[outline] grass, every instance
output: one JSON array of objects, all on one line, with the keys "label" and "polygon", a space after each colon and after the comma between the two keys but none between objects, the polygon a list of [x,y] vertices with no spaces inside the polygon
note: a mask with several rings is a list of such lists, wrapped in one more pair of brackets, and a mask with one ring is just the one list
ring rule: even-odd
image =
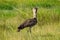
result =
[{"label": "grass", "polygon": [[[0,0],[0,40],[60,40],[60,1],[58,0]],[[30,35],[30,32],[26,32],[30,29],[28,28],[24,28],[26,29],[21,30],[21,32],[17,32],[17,27],[23,22],[27,19],[32,18],[33,14],[32,16],[32,8],[35,6],[39,7],[38,8],[37,18],[38,22],[37,25],[36,25],[32,28],[32,32]]]}]

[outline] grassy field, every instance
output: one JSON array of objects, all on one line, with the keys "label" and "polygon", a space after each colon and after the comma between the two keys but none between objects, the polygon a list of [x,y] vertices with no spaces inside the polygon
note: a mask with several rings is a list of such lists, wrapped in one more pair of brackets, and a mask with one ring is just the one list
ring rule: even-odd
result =
[{"label": "grassy field", "polygon": [[[0,0],[0,40],[60,40],[60,0]],[[17,32],[17,27],[23,22],[27,19],[32,18],[33,14],[32,16],[32,8],[36,6],[37,7],[38,7],[37,19],[38,21],[37,25],[35,25],[32,29],[32,33],[26,31],[30,30],[28,29],[30,28],[26,28],[22,30],[19,32]]]}]

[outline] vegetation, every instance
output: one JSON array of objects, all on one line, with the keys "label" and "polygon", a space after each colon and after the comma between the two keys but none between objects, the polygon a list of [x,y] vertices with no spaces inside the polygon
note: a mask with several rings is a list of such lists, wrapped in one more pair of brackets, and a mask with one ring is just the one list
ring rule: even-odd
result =
[{"label": "vegetation", "polygon": [[[0,40],[60,40],[60,1],[58,0],[0,0]],[[17,27],[23,22],[27,19],[32,18],[33,14],[32,16],[32,8],[36,6],[37,8],[38,6],[38,10],[37,17],[38,21],[37,25],[35,25],[32,29],[32,33],[26,31],[30,30],[28,29],[30,28],[26,28],[22,30],[19,32],[17,32]]]}]

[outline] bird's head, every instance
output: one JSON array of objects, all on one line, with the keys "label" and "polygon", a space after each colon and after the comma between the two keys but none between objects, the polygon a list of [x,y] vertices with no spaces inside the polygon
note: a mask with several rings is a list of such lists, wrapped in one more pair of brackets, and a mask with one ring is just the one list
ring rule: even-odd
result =
[{"label": "bird's head", "polygon": [[33,18],[37,18],[37,9],[39,8],[35,7],[33,9]]},{"label": "bird's head", "polygon": [[33,9],[33,13],[37,13],[37,9],[39,8],[35,7]]}]

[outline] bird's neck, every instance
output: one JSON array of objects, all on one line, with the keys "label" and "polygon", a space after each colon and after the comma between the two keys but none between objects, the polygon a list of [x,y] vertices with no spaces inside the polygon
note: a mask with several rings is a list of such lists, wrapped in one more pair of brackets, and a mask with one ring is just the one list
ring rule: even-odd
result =
[{"label": "bird's neck", "polygon": [[33,12],[33,18],[37,18],[37,13],[35,12]]}]

